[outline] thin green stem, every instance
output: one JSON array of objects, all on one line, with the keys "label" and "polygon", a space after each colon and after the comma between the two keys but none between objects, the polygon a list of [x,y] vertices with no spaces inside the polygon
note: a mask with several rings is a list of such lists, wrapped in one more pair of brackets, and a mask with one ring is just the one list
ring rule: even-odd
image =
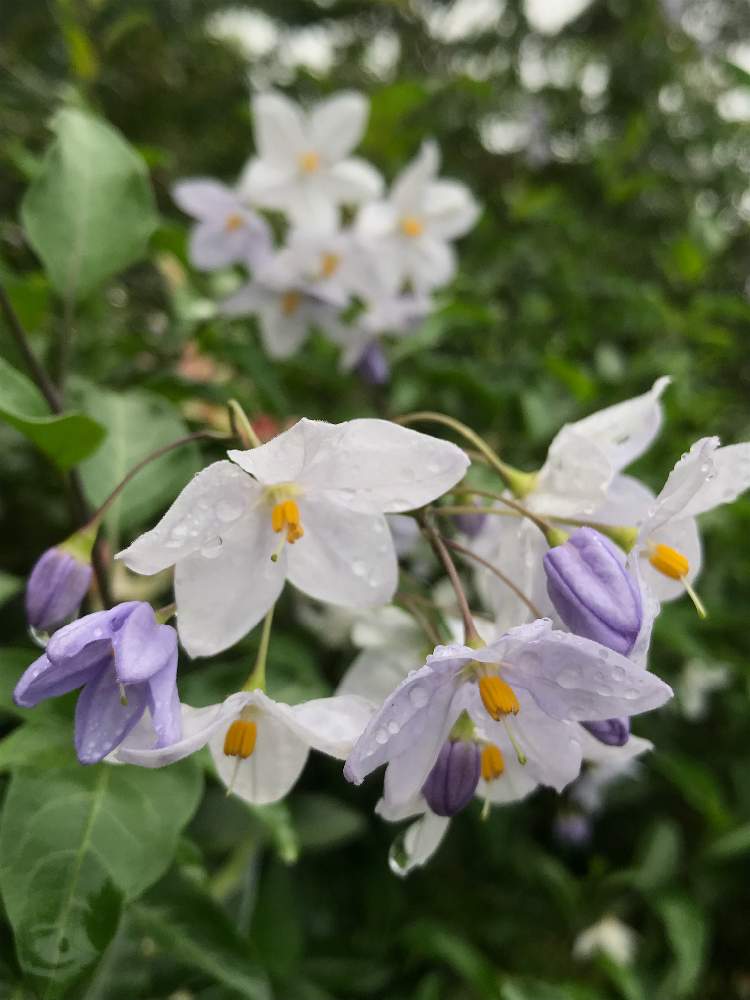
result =
[{"label": "thin green stem", "polygon": [[231,399],[228,404],[230,423],[233,433],[239,440],[245,449],[255,448],[260,446],[261,442],[254,430],[251,423],[244,410],[236,399]]},{"label": "thin green stem", "polygon": [[242,689],[246,691],[258,689],[265,690],[266,678],[266,664],[274,614],[275,605],[273,605],[265,616],[262,628],[260,643],[254,666]]},{"label": "thin green stem", "polygon": [[441,536],[443,543],[450,549],[467,558],[471,559],[491,572],[507,586],[529,609],[536,619],[544,617],[542,613],[532,601],[521,591],[519,587],[496,566],[469,549],[451,539]]},{"label": "thin green stem", "polygon": [[441,563],[445,569],[454,591],[464,626],[465,640],[466,645],[474,645],[478,648],[483,644],[476,628],[462,584],[454,563],[438,532],[429,522],[426,516],[423,512],[417,515],[417,519],[423,533]]}]

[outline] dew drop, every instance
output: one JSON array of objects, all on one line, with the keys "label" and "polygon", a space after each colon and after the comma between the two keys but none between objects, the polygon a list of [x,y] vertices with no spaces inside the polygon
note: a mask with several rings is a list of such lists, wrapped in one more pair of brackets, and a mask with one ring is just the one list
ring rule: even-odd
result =
[{"label": "dew drop", "polygon": [[222,549],[223,541],[220,537],[216,537],[205,544],[201,549],[201,554],[204,558],[211,559],[216,558],[220,553]]},{"label": "dew drop", "polygon": [[216,514],[219,520],[226,523],[236,520],[242,512],[242,507],[240,504],[231,502],[227,500],[221,500],[216,507]]},{"label": "dew drop", "polygon": [[375,740],[378,744],[383,745],[388,742],[389,737],[388,733],[385,729],[381,728],[376,731],[375,736]]},{"label": "dew drop", "polygon": [[391,735],[397,735],[400,731],[400,727],[399,723],[395,721],[388,722],[388,730]]},{"label": "dew drop", "polygon": [[409,697],[412,704],[415,708],[420,708],[425,706],[429,700],[427,692],[424,687],[416,686],[410,691]]},{"label": "dew drop", "polygon": [[358,559],[353,561],[352,566],[352,570],[355,576],[360,577],[360,578],[364,576],[367,568],[365,563],[361,560]]}]

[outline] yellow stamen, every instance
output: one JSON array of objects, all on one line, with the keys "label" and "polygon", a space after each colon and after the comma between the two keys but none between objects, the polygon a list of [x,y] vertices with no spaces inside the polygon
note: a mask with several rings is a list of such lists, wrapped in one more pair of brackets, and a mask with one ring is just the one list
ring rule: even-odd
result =
[{"label": "yellow stamen", "polygon": [[306,173],[313,173],[318,170],[320,163],[320,158],[318,153],[314,151],[308,151],[308,152],[301,154],[298,161],[301,170]]},{"label": "yellow stamen", "polygon": [[293,499],[285,499],[276,504],[272,509],[271,518],[273,531],[278,533],[286,528],[286,540],[292,545],[304,535],[304,530],[301,524],[301,517],[298,505]]},{"label": "yellow stamen", "polygon": [[225,228],[227,232],[235,231],[244,225],[244,219],[239,213],[232,213],[227,218],[225,224]]},{"label": "yellow stamen", "polygon": [[498,779],[503,773],[505,769],[505,765],[503,756],[499,748],[494,744],[486,744],[482,751],[481,758],[481,775],[483,780],[487,782]]},{"label": "yellow stamen", "polygon": [[409,215],[403,218],[400,223],[400,227],[404,235],[414,238],[419,237],[424,231],[424,226],[421,220],[415,216]]},{"label": "yellow stamen", "polygon": [[517,714],[520,709],[520,705],[514,691],[506,682],[496,675],[482,676],[479,680],[479,689],[481,698],[485,708],[491,717],[498,720],[509,714]]},{"label": "yellow stamen", "polygon": [[242,759],[250,757],[254,750],[257,738],[257,726],[255,722],[241,719],[232,722],[225,735],[223,751],[226,756],[235,756]]},{"label": "yellow stamen", "polygon": [[322,276],[327,278],[332,276],[337,270],[340,264],[341,259],[339,255],[332,253],[324,253],[322,256],[321,272]]},{"label": "yellow stamen", "polygon": [[286,316],[293,315],[299,307],[301,300],[301,294],[296,291],[288,291],[281,296],[280,304],[282,314]]},{"label": "yellow stamen", "polygon": [[648,560],[655,569],[670,578],[681,581],[689,572],[689,561],[684,555],[675,549],[662,543],[652,545]]}]

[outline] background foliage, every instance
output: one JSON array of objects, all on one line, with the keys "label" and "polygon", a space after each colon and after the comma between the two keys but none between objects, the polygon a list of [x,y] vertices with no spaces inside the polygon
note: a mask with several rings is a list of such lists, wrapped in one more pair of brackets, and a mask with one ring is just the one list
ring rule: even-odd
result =
[{"label": "background foliage", "polygon": [[[358,997],[525,1000],[707,1000],[750,997],[747,921],[750,873],[749,690],[750,499],[705,517],[706,565],[700,588],[711,615],[702,624],[686,602],[668,607],[658,622],[652,664],[673,683],[687,661],[727,664],[731,681],[699,722],[684,717],[679,702],[635,727],[658,744],[637,779],[617,786],[586,850],[562,848],[552,836],[560,801],[548,791],[481,821],[476,808],[461,818],[432,864],[403,883],[388,875],[385,855],[394,830],[371,816],[377,790],[345,787],[335,761],[314,759],[288,803],[259,810],[229,798],[195,759],[163,772],[77,765],[69,748],[71,702],[20,712],[9,701],[13,683],[34,654],[25,633],[19,588],[39,552],[71,531],[59,470],[79,462],[90,501],[98,502],[139,457],[185,432],[221,420],[220,404],[236,395],[250,412],[283,421],[302,414],[334,420],[420,408],[444,410],[486,433],[510,463],[535,468],[559,423],[645,390],[659,374],[671,374],[667,428],[638,470],[654,487],[695,437],[718,432],[726,443],[750,438],[748,327],[750,76],[742,69],[750,10],[743,0],[597,0],[557,32],[536,31],[519,0],[442,5],[425,0],[291,0],[234,5],[232,18],[217,0],[13,0],[3,5],[0,59],[0,276],[38,351],[58,374],[68,372],[65,427],[48,415],[5,328],[0,331],[0,636],[0,766],[5,787],[0,869],[6,920],[0,929],[0,996],[16,997],[333,1000]],[[185,262],[186,222],[170,202],[169,187],[179,177],[207,174],[233,180],[250,151],[249,88],[271,82],[305,101],[350,85],[370,94],[373,109],[363,151],[391,178],[427,135],[440,140],[447,174],[464,179],[485,206],[481,222],[461,247],[461,274],[419,334],[392,347],[393,380],[380,392],[337,374],[334,348],[317,338],[285,364],[268,363],[250,323],[217,318],[211,306],[224,280],[192,273]],[[297,620],[287,593],[271,649],[272,694],[293,699],[330,691],[353,653],[326,649]],[[107,519],[112,550],[156,517],[198,466],[199,454],[184,448],[148,468]],[[572,958],[575,936],[606,913],[616,913],[640,934],[633,966]],[[253,637],[210,666],[184,664],[182,692],[192,704],[213,702],[248,671]],[[133,583],[114,575],[115,595],[133,596]],[[250,12],[241,43],[224,36]]]}]

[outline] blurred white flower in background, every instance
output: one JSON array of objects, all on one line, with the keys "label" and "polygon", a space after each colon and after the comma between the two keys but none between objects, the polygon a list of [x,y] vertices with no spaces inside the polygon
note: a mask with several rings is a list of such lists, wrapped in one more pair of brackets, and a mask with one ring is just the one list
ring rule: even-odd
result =
[{"label": "blurred white flower in background", "polygon": [[637,945],[637,934],[627,925],[613,914],[609,914],[577,936],[573,948],[573,957],[580,959],[590,959],[597,955],[604,955],[619,965],[624,966],[630,965],[634,959]]}]

